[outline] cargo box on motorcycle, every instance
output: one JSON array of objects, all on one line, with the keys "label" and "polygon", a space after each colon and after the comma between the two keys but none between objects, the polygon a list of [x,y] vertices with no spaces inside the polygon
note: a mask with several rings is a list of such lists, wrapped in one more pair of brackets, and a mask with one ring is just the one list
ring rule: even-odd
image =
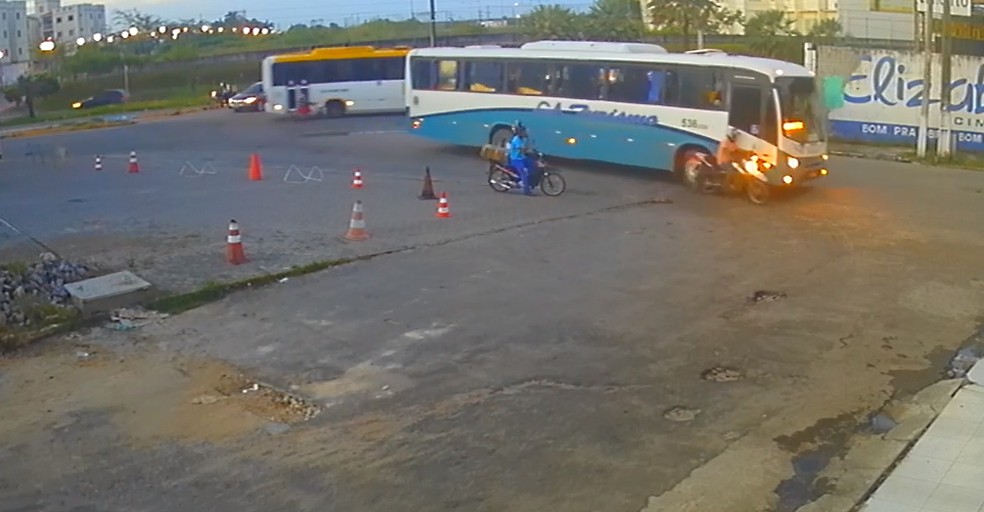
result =
[{"label": "cargo box on motorcycle", "polygon": [[480,150],[480,155],[482,159],[492,162],[503,164],[507,164],[507,151],[505,147],[493,145],[494,144],[484,144]]}]

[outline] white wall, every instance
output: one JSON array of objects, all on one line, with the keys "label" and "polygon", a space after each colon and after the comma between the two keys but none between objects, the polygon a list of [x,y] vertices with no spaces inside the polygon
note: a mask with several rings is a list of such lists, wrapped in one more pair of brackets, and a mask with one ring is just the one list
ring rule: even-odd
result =
[{"label": "white wall", "polygon": [[[924,58],[922,52],[910,52],[829,47],[820,47],[818,58],[818,77],[822,82],[838,76],[843,82],[843,106],[831,110],[829,116],[833,133],[839,138],[860,141],[910,143],[915,144],[923,92],[922,81]],[[952,56],[951,103],[952,125],[959,150],[984,151],[984,57],[972,56]],[[940,84],[937,78],[932,84],[930,95],[930,137],[935,136],[935,130],[940,124]],[[939,54],[933,60],[933,77],[939,77],[941,70]]]}]

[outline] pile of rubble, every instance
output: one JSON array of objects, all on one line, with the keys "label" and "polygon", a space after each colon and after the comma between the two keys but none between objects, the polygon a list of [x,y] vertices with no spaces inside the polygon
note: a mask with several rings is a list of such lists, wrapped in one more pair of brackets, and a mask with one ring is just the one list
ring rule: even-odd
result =
[{"label": "pile of rubble", "polygon": [[49,307],[70,307],[70,296],[64,285],[73,282],[88,278],[93,270],[85,264],[71,262],[59,259],[53,253],[43,253],[39,262],[28,265],[9,264],[0,267],[0,327],[27,327],[38,321],[36,312]]}]

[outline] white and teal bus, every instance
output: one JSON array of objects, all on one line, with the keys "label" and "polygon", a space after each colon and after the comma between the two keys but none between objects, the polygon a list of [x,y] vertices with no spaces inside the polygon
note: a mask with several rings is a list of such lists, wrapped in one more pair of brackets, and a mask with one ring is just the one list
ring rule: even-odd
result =
[{"label": "white and teal bus", "polygon": [[778,60],[729,55],[715,50],[675,54],[653,44],[567,41],[544,41],[524,44],[521,48],[481,47],[414,49],[407,55],[406,99],[412,134],[466,147],[503,143],[509,136],[509,127],[518,120],[528,127],[540,152],[561,158],[598,161],[681,172],[696,164],[695,152],[714,153],[730,126],[738,130],[738,145],[766,161],[770,185],[797,184],[826,174],[827,135],[819,93],[813,74],[802,66]]}]

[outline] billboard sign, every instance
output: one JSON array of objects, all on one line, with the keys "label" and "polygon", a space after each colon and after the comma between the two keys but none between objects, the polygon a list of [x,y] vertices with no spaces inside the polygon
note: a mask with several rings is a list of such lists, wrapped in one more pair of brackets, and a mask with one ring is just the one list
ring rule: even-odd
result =
[{"label": "billboard sign", "polygon": [[[952,16],[958,16],[967,17],[971,16],[972,4],[972,0],[949,0],[951,13]],[[947,0],[933,0],[933,13],[934,17],[941,17]],[[927,12],[928,0],[916,0],[916,8],[918,12],[923,13]]]},{"label": "billboard sign", "polygon": [[[821,47],[818,62],[818,73],[825,90],[843,86],[840,102],[827,99],[831,132],[838,139],[861,142],[904,143],[916,144],[921,106],[928,97],[923,85],[922,74],[924,62],[921,53],[827,47]],[[952,125],[957,148],[962,150],[984,152],[984,57],[954,56],[952,60],[952,80],[949,88]],[[934,137],[940,122],[940,84],[935,79],[928,99],[930,106],[930,137]],[[854,70],[844,75],[844,62],[855,62]],[[940,77],[939,59],[934,59],[933,76]]]}]

